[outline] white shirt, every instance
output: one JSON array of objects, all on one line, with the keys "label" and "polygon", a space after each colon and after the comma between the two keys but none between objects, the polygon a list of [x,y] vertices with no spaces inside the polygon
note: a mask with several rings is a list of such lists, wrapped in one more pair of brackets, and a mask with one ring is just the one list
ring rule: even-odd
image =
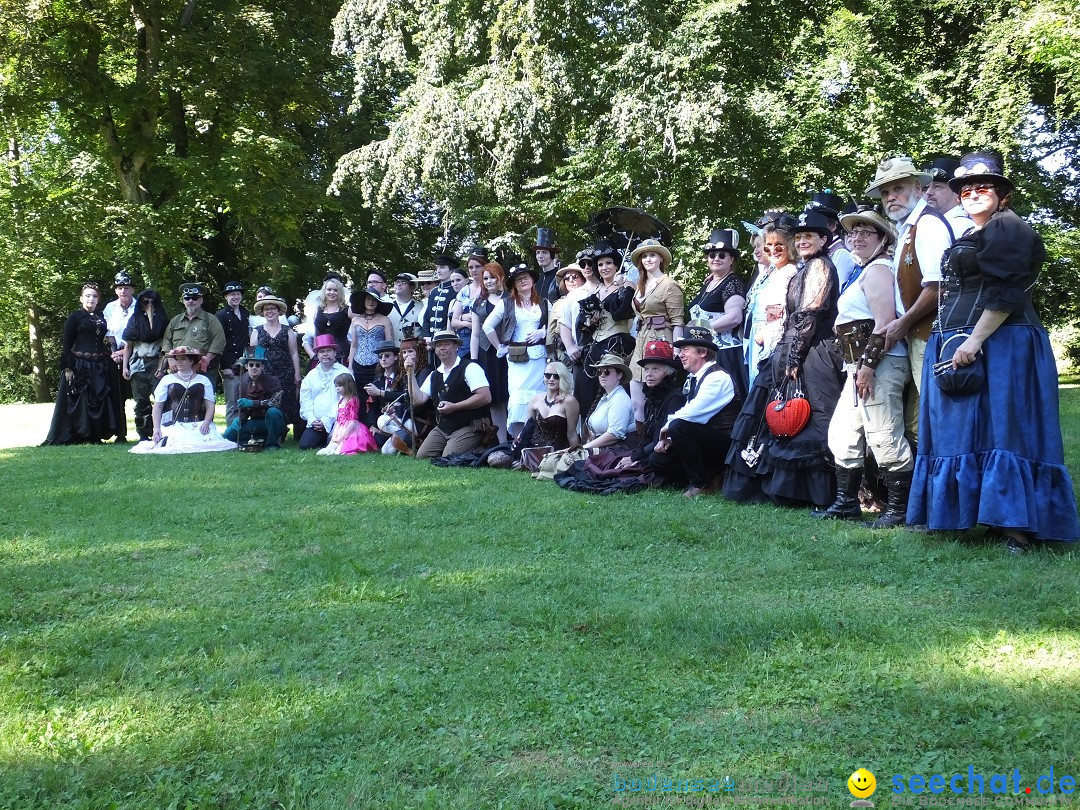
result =
[{"label": "white shirt", "polygon": [[[893,259],[894,277],[898,272],[904,246],[908,243],[913,225],[918,221],[914,247],[922,274],[922,286],[941,282],[941,264],[943,255],[952,243],[949,231],[939,219],[931,213],[919,219],[927,206],[926,200],[922,198],[901,225]],[[907,311],[901,300],[898,282],[895,287],[896,311],[901,314]]]},{"label": "white shirt", "polygon": [[134,298],[126,309],[122,308],[118,298],[106,304],[103,311],[103,316],[106,320],[107,328],[106,336],[114,338],[117,348],[124,348],[125,342],[122,338],[124,331],[131,316],[135,311],[136,302]]},{"label": "white shirt", "polygon": [[[501,298],[495,304],[491,312],[485,320],[482,327],[485,333],[497,333],[497,328],[504,318],[505,306],[512,302],[515,309],[514,335],[509,336],[509,340],[516,343],[525,343],[532,332],[545,327],[546,323],[541,325],[542,307],[538,305],[527,308],[523,308],[514,303],[512,298]],[[527,347],[527,352],[530,359],[539,359],[545,357],[547,352],[546,345],[542,342],[531,344]]]},{"label": "white shirt", "polygon": [[628,432],[632,432],[636,427],[631,399],[621,385],[600,398],[587,421],[590,437],[595,438],[609,432],[621,440],[625,438]]},{"label": "white shirt", "polygon": [[730,376],[721,368],[701,378],[715,362],[710,360],[687,378],[687,386],[701,379],[694,397],[670,415],[663,426],[667,428],[673,420],[678,419],[698,424],[705,424],[735,398],[735,388]]},{"label": "white shirt", "polygon": [[331,432],[337,416],[338,396],[334,383],[335,378],[343,373],[352,376],[351,371],[341,364],[336,362],[328,371],[324,371],[321,364],[317,364],[302,380],[300,388],[300,415],[309,426],[315,421],[321,421],[327,432]]},{"label": "white shirt", "polygon": [[[474,394],[480,388],[490,387],[490,384],[482,367],[477,362],[471,362],[466,366],[464,374],[465,382]],[[442,365],[437,370],[442,374],[444,385],[448,376],[461,362],[461,358],[455,357],[454,363],[449,367]],[[429,397],[431,396],[432,375],[430,373],[421,385],[420,391]]]}]

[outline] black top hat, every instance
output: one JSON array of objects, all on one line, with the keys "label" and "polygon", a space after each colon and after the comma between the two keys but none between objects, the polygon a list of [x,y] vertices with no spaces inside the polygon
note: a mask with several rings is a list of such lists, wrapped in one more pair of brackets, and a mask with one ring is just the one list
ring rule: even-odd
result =
[{"label": "black top hat", "polygon": [[593,248],[593,257],[597,262],[602,258],[608,257],[612,258],[617,266],[621,265],[623,257],[622,252],[606,241],[600,241]]},{"label": "black top hat", "polygon": [[955,171],[960,165],[960,159],[950,156],[940,156],[933,159],[931,163],[923,170],[931,176],[931,180],[935,182],[946,182],[953,177]]},{"label": "black top hat", "polygon": [[229,281],[224,286],[223,293],[227,294],[233,292],[244,292],[244,287],[239,281]]},{"label": "black top hat", "polygon": [[540,249],[555,253],[559,253],[559,246],[556,244],[554,231],[550,228],[538,227],[537,232],[536,244],[534,246],[534,250]]},{"label": "black top hat", "polygon": [[354,314],[364,314],[366,311],[364,304],[365,297],[370,297],[376,301],[376,313],[382,315],[388,315],[393,307],[393,301],[387,297],[383,296],[374,288],[369,287],[362,290],[358,290],[353,292],[350,297],[350,305]]},{"label": "black top hat", "polygon": [[684,330],[684,338],[673,342],[674,348],[697,347],[715,351],[716,345],[713,340],[714,331],[707,323],[695,321],[687,325]]},{"label": "black top hat", "polygon": [[832,234],[827,217],[819,211],[809,209],[802,212],[798,219],[792,227],[792,233],[804,232],[811,232],[816,233],[826,238],[830,238]]},{"label": "black top hat", "polygon": [[710,235],[708,242],[704,244],[702,248],[703,252],[707,254],[714,251],[722,251],[727,252],[736,257],[740,256],[737,249],[739,241],[739,233],[733,229],[713,229]]},{"label": "black top hat", "polygon": [[960,166],[954,171],[953,176],[947,183],[954,192],[959,193],[962,186],[981,181],[988,181],[1006,189],[1006,193],[1011,192],[1014,188],[1013,182],[1003,175],[1003,161],[1001,155],[993,150],[984,150],[970,153],[963,156],[960,161]]},{"label": "black top hat", "polygon": [[413,323],[406,323],[401,325],[401,341],[414,340],[418,341],[423,339],[421,324]]},{"label": "black top hat", "polygon": [[461,266],[457,259],[450,255],[446,254],[437,254],[434,258],[433,263],[437,266],[446,266],[452,269],[457,269]]},{"label": "black top hat", "polygon": [[837,219],[844,206],[844,200],[829,189],[825,189],[824,191],[814,192],[807,207],[808,210],[815,210]]},{"label": "black top hat", "polygon": [[511,267],[506,279],[505,285],[508,289],[513,287],[517,277],[527,273],[533,278],[534,283],[539,283],[540,277],[540,272],[536,269],[524,263],[520,263],[515,266]]},{"label": "black top hat", "polygon": [[123,286],[133,286],[132,277],[125,271],[118,271],[114,278],[114,287]]}]

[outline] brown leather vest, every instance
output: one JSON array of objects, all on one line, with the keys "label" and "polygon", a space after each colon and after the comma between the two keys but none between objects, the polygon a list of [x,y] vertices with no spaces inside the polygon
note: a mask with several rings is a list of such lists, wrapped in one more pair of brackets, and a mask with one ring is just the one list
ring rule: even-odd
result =
[{"label": "brown leather vest", "polygon": [[[917,227],[925,212],[919,216],[908,232],[897,257],[897,284],[905,310],[910,309],[922,292],[922,271],[915,246]],[[925,340],[929,337],[936,314],[936,308],[910,328],[910,334]]]}]

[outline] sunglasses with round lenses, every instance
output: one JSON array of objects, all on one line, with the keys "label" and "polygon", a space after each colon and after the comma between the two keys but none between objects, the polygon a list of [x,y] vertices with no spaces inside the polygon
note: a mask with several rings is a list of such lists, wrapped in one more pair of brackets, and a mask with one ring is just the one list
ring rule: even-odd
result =
[{"label": "sunglasses with round lenses", "polygon": [[960,192],[959,196],[963,199],[967,199],[976,196],[985,196],[997,190],[993,184],[977,184],[963,187]]},{"label": "sunglasses with round lenses", "polygon": [[245,364],[247,368],[261,368],[264,364],[260,361],[249,361]]},{"label": "sunglasses with round lenses", "polygon": [[763,245],[762,250],[766,253],[783,253],[787,248],[783,245]]}]

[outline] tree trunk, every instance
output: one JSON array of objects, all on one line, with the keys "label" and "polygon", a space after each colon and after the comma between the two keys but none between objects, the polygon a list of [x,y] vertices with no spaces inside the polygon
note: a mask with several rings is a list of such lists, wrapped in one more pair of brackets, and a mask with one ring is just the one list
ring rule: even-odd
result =
[{"label": "tree trunk", "polygon": [[27,309],[28,334],[32,369],[31,373],[34,391],[34,398],[36,402],[47,402],[51,400],[50,390],[46,373],[46,363],[45,354],[39,331],[39,316],[37,306],[31,301]]}]

